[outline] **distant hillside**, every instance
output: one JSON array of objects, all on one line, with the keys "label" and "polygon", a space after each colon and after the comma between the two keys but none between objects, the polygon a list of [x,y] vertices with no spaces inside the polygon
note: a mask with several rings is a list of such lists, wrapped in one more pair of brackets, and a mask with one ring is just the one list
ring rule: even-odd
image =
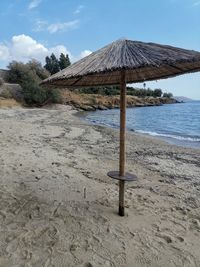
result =
[{"label": "distant hillside", "polygon": [[182,96],[174,96],[173,98],[177,100],[179,102],[187,102],[194,101],[192,99]]}]

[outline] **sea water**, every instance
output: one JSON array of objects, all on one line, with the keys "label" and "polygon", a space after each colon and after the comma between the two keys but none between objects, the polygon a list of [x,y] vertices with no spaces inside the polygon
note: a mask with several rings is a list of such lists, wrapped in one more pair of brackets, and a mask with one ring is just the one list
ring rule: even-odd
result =
[{"label": "sea water", "polygon": [[[145,134],[162,138],[169,142],[173,144],[198,148],[200,148],[200,101],[193,101],[185,103],[170,104],[159,106],[147,107],[131,108],[127,108],[126,121],[127,129],[138,133]],[[120,123],[119,118],[120,113],[119,109],[110,109],[110,110],[90,112],[86,114],[86,120],[96,124],[104,125],[116,128],[118,128]]]}]

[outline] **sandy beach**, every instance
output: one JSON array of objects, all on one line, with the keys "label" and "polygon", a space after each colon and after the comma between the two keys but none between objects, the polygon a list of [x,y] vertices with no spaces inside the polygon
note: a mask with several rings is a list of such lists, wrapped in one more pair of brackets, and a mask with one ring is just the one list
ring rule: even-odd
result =
[{"label": "sandy beach", "polygon": [[174,146],[157,139],[132,133],[127,133],[127,171],[135,173],[139,178],[138,182],[126,183],[126,217],[117,216],[118,202],[118,183],[106,176],[107,171],[118,170],[118,130],[88,124],[75,115],[76,111],[67,106],[58,105],[48,109],[25,109],[21,108],[5,109],[0,109],[0,263],[0,267],[117,267],[200,267],[200,261],[200,150]]}]

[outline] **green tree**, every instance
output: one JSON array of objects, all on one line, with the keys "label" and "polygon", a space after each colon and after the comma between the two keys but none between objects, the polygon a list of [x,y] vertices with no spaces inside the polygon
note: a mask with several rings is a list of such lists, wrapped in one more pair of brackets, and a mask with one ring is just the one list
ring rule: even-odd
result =
[{"label": "green tree", "polygon": [[162,90],[160,89],[155,89],[153,92],[153,96],[156,97],[161,97],[162,95]]},{"label": "green tree", "polygon": [[152,90],[149,88],[148,87],[146,95],[149,96],[153,96],[153,90]]},{"label": "green tree", "polygon": [[49,56],[48,55],[45,59],[46,65],[45,63],[44,67],[51,75],[52,68],[52,64],[51,60]]},{"label": "green tree", "polygon": [[70,65],[71,65],[71,64],[68,54],[66,54],[66,57],[62,52],[59,59],[59,64],[60,70],[64,69]]},{"label": "green tree", "polygon": [[59,61],[58,60],[54,54],[52,53],[50,57],[52,62],[52,70],[51,74],[54,74],[60,71]]},{"label": "green tree", "polygon": [[163,93],[163,97],[172,98],[173,96],[173,94],[171,93]]},{"label": "green tree", "polygon": [[[78,89],[79,93],[90,94],[109,95],[109,96],[118,95],[120,94],[120,90],[119,86],[104,86],[100,87],[90,87]],[[135,88],[128,86],[127,87],[127,95],[130,95],[140,97],[161,97],[162,95],[162,91],[161,89],[157,89],[153,90],[149,88],[145,89],[141,88]],[[163,97],[172,97],[174,96],[170,93],[165,93],[164,92]]]},{"label": "green tree", "polygon": [[45,59],[46,63],[44,66],[45,69],[49,71],[51,75],[56,73],[60,71],[59,61],[58,60],[54,54],[52,53],[50,57],[47,56]]}]

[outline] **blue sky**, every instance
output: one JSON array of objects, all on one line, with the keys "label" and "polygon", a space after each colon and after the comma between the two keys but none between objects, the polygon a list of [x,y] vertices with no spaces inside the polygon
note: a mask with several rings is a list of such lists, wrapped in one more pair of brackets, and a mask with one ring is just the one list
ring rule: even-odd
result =
[{"label": "blue sky", "polygon": [[[46,55],[53,52],[58,56],[61,52],[68,53],[73,62],[88,54],[117,39],[121,38],[166,44],[200,51],[200,0],[89,0],[11,0],[0,0],[0,23],[1,27],[0,36],[0,68],[5,68],[11,60],[19,60],[25,62],[32,58],[35,58],[43,62]],[[154,82],[147,82],[147,87],[157,88],[161,88],[165,91],[169,91],[176,95],[183,95],[196,99],[200,99],[200,73],[196,73],[165,80]]]}]

